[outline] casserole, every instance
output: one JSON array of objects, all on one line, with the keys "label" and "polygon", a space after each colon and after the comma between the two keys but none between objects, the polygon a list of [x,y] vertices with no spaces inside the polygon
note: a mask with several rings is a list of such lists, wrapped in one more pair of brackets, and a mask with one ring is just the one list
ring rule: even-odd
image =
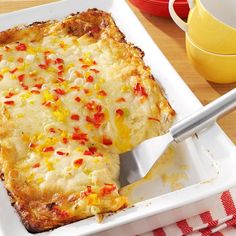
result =
[{"label": "casserole", "polygon": [[130,150],[140,142],[153,136],[166,132],[175,115],[150,72],[149,68],[142,62],[143,52],[127,42],[109,14],[94,8],[87,11],[71,15],[60,21],[37,22],[30,25],[17,27],[0,32],[0,105],[1,109],[0,122],[0,163],[1,177],[15,207],[28,231],[34,233],[48,230],[95,215],[99,215],[109,212],[114,212],[127,206],[127,198],[118,194],[119,184],[119,154]]}]

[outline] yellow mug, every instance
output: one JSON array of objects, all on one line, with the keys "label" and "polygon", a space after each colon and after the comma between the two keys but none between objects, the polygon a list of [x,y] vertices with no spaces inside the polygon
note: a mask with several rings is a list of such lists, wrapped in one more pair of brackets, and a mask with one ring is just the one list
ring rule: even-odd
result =
[{"label": "yellow mug", "polygon": [[236,0],[188,0],[190,7],[190,11],[187,23],[184,22],[176,13],[173,7],[175,0],[169,0],[169,8],[170,14],[172,18],[179,27],[187,33],[188,33],[192,40],[201,48],[207,51],[220,54],[236,54]]},{"label": "yellow mug", "polygon": [[217,83],[231,83],[236,82],[236,54],[234,55],[229,55],[217,54],[206,51],[198,47],[191,39],[187,33],[186,36],[186,46],[187,52],[189,59],[197,71],[209,81]]}]

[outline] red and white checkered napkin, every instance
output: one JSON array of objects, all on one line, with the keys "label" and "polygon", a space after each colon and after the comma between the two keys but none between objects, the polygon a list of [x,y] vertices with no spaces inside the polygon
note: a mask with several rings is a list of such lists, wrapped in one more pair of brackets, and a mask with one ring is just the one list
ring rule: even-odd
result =
[{"label": "red and white checkered napkin", "polygon": [[195,236],[207,236],[211,235],[216,236],[236,236],[236,188],[229,191],[224,192],[216,196],[215,201],[218,202],[217,207],[201,214],[178,222],[174,224],[166,226],[162,228],[157,229],[153,232],[142,235],[143,236],[180,236],[184,235]]}]

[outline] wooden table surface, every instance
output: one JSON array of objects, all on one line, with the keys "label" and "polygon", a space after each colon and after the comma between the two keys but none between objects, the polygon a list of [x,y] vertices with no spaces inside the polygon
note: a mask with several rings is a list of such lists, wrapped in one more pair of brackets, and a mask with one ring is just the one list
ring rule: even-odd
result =
[{"label": "wooden table surface", "polygon": [[[166,19],[158,17],[151,16],[147,14],[141,12],[130,4],[135,13],[144,26],[148,32],[165,55],[191,89],[204,105],[210,102],[231,89],[236,87],[236,83],[228,85],[213,84],[208,82],[196,72],[189,62],[186,55],[185,46],[184,34],[170,19]],[[55,1],[53,0],[0,0],[0,13],[8,12],[20,9]],[[236,111],[219,120],[220,125],[236,145]]]}]

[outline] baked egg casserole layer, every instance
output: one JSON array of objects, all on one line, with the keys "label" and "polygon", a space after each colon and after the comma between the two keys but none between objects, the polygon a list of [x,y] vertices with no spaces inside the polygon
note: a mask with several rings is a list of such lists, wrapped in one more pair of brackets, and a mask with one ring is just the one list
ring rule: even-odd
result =
[{"label": "baked egg casserole layer", "polygon": [[1,177],[15,207],[28,231],[33,232],[40,232],[48,230],[95,215],[116,211],[128,206],[127,198],[119,194],[119,154],[129,150],[144,140],[165,133],[168,129],[174,117],[174,112],[151,74],[150,68],[143,63],[143,52],[135,46],[126,42],[124,36],[115,24],[110,14],[96,9],[91,9],[86,12],[73,14],[61,21],[36,22],[28,26],[21,26],[0,32],[0,169]]}]

